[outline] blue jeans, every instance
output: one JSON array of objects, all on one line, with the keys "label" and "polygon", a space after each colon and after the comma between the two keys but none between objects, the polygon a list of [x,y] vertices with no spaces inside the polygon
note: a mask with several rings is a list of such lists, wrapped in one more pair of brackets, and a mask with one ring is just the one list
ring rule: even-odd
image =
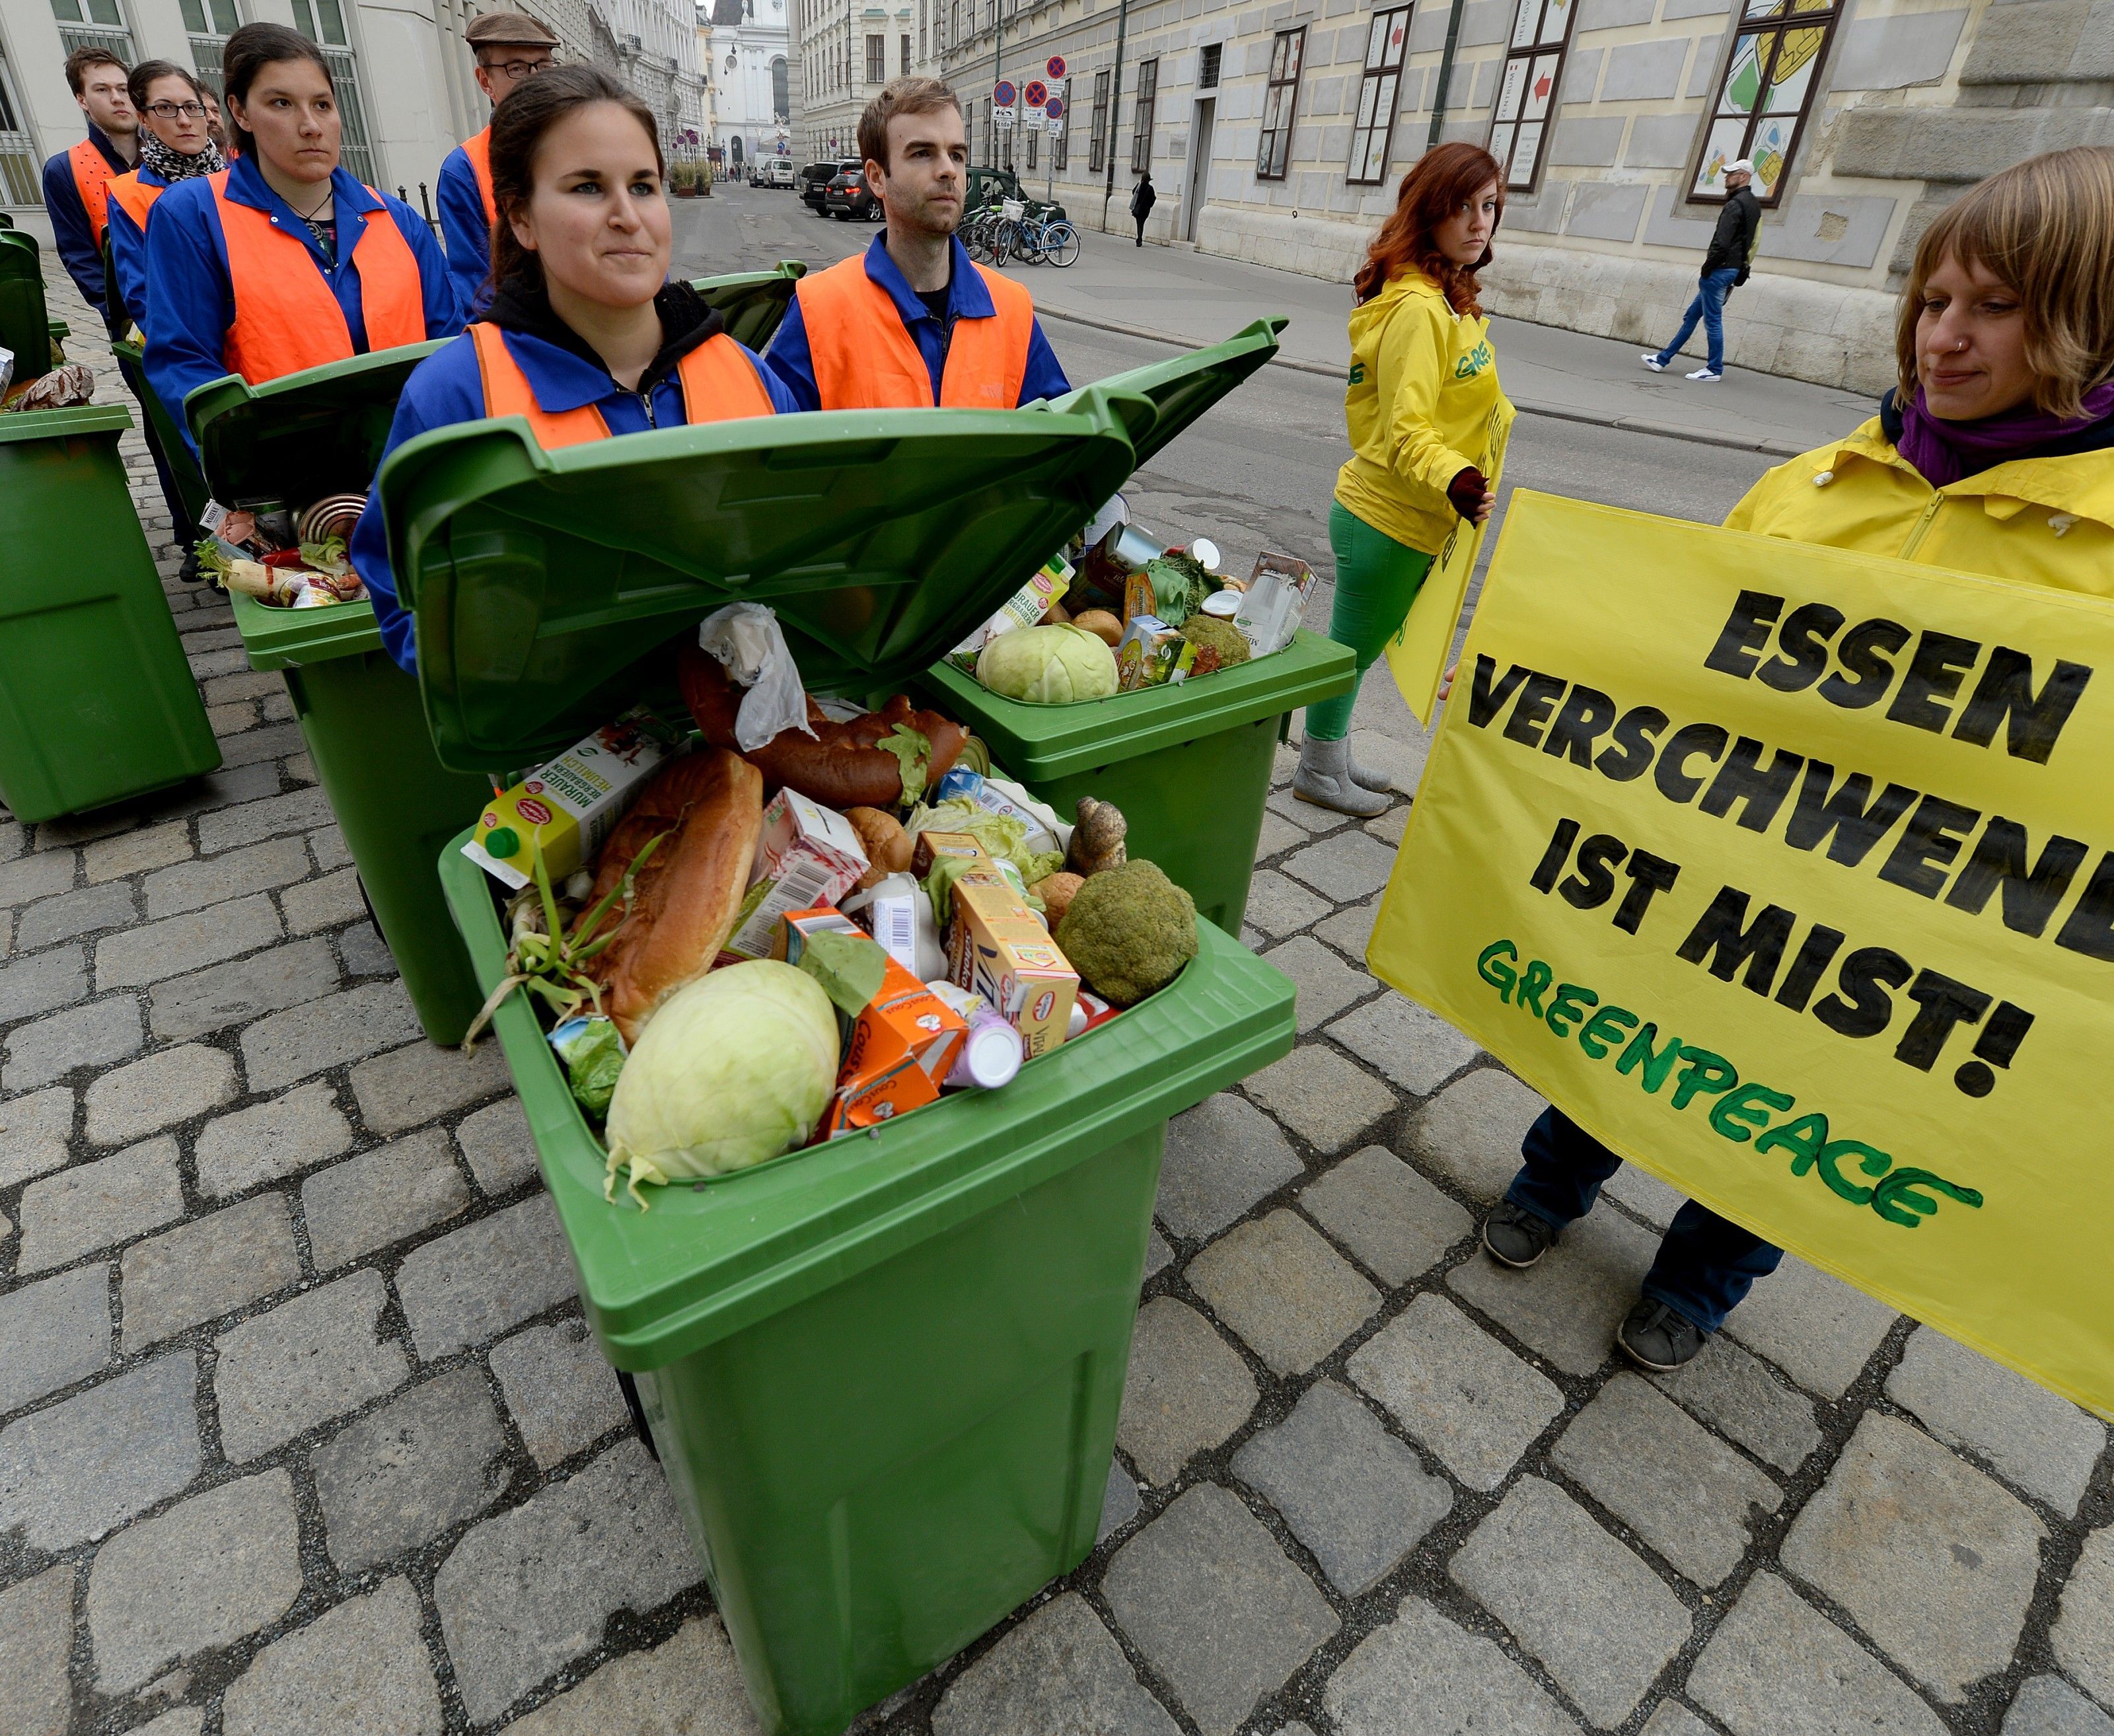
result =
[{"label": "blue jeans", "polygon": [[1688,306],[1677,336],[1655,359],[1663,366],[1669,365],[1691,336],[1700,318],[1704,326],[1708,348],[1708,365],[1712,372],[1723,372],[1723,305],[1738,274],[1736,267],[1725,267],[1700,276],[1697,294]]},{"label": "blue jeans", "polygon": [[[1691,1200],[1680,1207],[1662,1241],[1654,1263],[1640,1287],[1644,1297],[1664,1303],[1707,1334],[1714,1332],[1758,1279],[1777,1269],[1783,1251]],[[1621,1159],[1553,1106],[1537,1120],[1522,1141],[1523,1164],[1504,1197],[1560,1228],[1590,1210],[1604,1181],[1621,1167]]]}]

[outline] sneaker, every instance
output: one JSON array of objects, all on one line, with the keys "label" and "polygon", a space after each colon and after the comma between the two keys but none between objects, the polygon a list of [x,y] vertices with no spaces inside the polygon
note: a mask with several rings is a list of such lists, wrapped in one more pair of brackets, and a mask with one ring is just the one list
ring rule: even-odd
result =
[{"label": "sneaker", "polygon": [[1689,381],[1704,383],[1716,383],[1721,381],[1723,377],[1721,372],[1712,369],[1707,366],[1690,373],[1686,377]]},{"label": "sneaker", "polygon": [[1507,1199],[1494,1208],[1483,1223],[1481,1238],[1485,1251],[1500,1264],[1521,1270],[1533,1267],[1559,1236],[1558,1228],[1543,1217]]},{"label": "sneaker", "polygon": [[1664,372],[1668,364],[1655,354],[1645,354],[1641,358],[1643,365],[1654,372]]},{"label": "sneaker", "polygon": [[1633,1361],[1651,1372],[1669,1372],[1685,1365],[1699,1353],[1706,1336],[1691,1321],[1665,1304],[1645,1296],[1633,1307],[1616,1334],[1617,1345]]}]

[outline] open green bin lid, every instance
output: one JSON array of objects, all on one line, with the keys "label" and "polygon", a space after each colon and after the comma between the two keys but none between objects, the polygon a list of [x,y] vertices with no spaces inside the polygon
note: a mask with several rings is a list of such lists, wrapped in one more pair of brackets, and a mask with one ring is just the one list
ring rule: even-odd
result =
[{"label": "open green bin lid", "polygon": [[[1197,420],[1276,355],[1279,336],[1289,321],[1283,315],[1259,318],[1227,340],[1102,379],[1094,386],[1107,391],[1142,394],[1153,402],[1156,414],[1151,427],[1135,441],[1137,465],[1146,464]],[[1052,401],[1050,409],[1062,412],[1079,394],[1076,392]]]},{"label": "open green bin lid", "polygon": [[674,651],[704,615],[729,601],[757,601],[775,609],[809,691],[862,695],[922,672],[994,612],[1130,473],[1132,430],[1154,419],[1148,400],[1092,391],[1067,412],[890,410],[749,418],[662,430],[545,452],[518,418],[438,428],[399,448],[383,469],[382,492],[400,595],[414,613],[428,719],[442,763],[470,770],[532,764],[561,751],[642,697],[670,691]]},{"label": "open green bin lid", "polygon": [[469,770],[519,766],[558,753],[643,697],[668,692],[675,645],[702,616],[729,601],[757,601],[775,609],[809,691],[863,696],[901,685],[939,661],[1068,541],[1148,455],[1269,358],[1275,328],[1262,321],[1231,341],[1139,371],[1143,389],[1105,381],[1023,411],[880,410],[743,420],[658,431],[545,453],[519,419],[437,428],[399,449],[383,472],[383,498],[400,595],[415,614],[427,715],[442,763]]},{"label": "open green bin lid", "polygon": [[803,261],[782,260],[771,270],[692,280],[692,285],[709,304],[722,315],[728,334],[759,354],[773,337],[808,268]]},{"label": "open green bin lid", "polygon": [[294,373],[254,386],[236,375],[207,383],[189,393],[183,407],[206,480],[215,500],[230,506],[240,500],[275,499],[297,510],[325,495],[363,491],[373,477],[405,381],[415,367],[447,339],[371,353]]}]

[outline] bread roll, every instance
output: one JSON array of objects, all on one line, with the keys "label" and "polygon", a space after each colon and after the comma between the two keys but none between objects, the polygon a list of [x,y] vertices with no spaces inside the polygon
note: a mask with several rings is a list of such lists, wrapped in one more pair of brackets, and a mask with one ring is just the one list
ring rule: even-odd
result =
[{"label": "bread roll", "polygon": [[603,920],[596,935],[615,930],[613,941],[585,967],[588,975],[602,985],[602,1005],[629,1047],[661,1003],[712,968],[731,931],[748,885],[762,826],[763,778],[757,769],[732,752],[705,745],[665,765],[647,783],[602,847],[588,907],[591,909],[616,884],[641,850],[655,837],[670,833],[638,872],[629,914],[620,902]]}]

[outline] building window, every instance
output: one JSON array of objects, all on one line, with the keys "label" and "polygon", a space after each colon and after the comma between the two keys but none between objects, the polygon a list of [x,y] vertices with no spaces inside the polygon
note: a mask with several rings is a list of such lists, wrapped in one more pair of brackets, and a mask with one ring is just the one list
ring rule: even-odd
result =
[{"label": "building window", "polygon": [[1204,47],[1200,50],[1197,84],[1198,88],[1204,90],[1216,89],[1219,85],[1222,57],[1222,44],[1214,43]]},{"label": "building window", "polygon": [[341,156],[343,165],[359,181],[376,185],[380,178],[361,100],[356,58],[350,45],[345,11],[339,0],[291,0],[295,27],[319,47],[329,71],[341,118]]},{"label": "building window", "polygon": [[911,37],[906,33],[900,36],[900,60],[899,70],[902,75],[907,75],[910,73],[912,62],[911,45]]},{"label": "building window", "polygon": [[50,0],[62,46],[67,53],[85,47],[103,48],[117,55],[128,68],[138,60],[130,32],[117,0]]},{"label": "building window", "polygon": [[1348,180],[1352,185],[1377,185],[1386,178],[1411,8],[1406,7],[1376,13],[1370,21],[1348,161]]},{"label": "building window", "polygon": [[1257,179],[1281,180],[1286,176],[1306,27],[1302,26],[1275,33],[1265,94],[1256,162]]},{"label": "building window", "polygon": [[866,39],[865,58],[867,82],[874,85],[885,84],[886,80],[885,52],[885,40],[884,36],[868,34]]},{"label": "building window", "polygon": [[1060,174],[1067,171],[1068,165],[1068,131],[1071,122],[1068,110],[1068,83],[1057,87],[1058,93],[1065,98],[1065,110],[1051,126],[1051,162],[1054,171]]},{"label": "building window", "polygon": [[1571,0],[1519,0],[1487,147],[1502,166],[1507,189],[1531,190],[1537,184],[1551,109],[1560,80],[1574,8]]},{"label": "building window", "polygon": [[1727,194],[1722,175],[1725,164],[1746,157],[1755,163],[1755,191],[1764,205],[1776,206],[1785,174],[1819,87],[1817,75],[1842,6],[1825,0],[1746,0],[1741,26],[1724,73],[1691,195],[1691,199],[1722,200]]},{"label": "building window", "polygon": [[1036,169],[1040,135],[1038,131],[1031,128],[1027,131],[1027,148],[1026,167],[1031,173]]},{"label": "building window", "polygon": [[1149,170],[1155,111],[1158,62],[1156,58],[1142,62],[1138,69],[1139,80],[1136,98],[1132,166],[1133,172]]},{"label": "building window", "polygon": [[1108,139],[1108,114],[1110,74],[1107,69],[1095,74],[1091,112],[1091,130],[1089,140],[1090,153],[1088,169],[1090,173],[1100,173],[1104,168]]},{"label": "building window", "polygon": [[0,49],[0,205],[34,205],[41,199],[40,162],[34,142],[28,133],[20,102],[12,85],[4,51]]}]

